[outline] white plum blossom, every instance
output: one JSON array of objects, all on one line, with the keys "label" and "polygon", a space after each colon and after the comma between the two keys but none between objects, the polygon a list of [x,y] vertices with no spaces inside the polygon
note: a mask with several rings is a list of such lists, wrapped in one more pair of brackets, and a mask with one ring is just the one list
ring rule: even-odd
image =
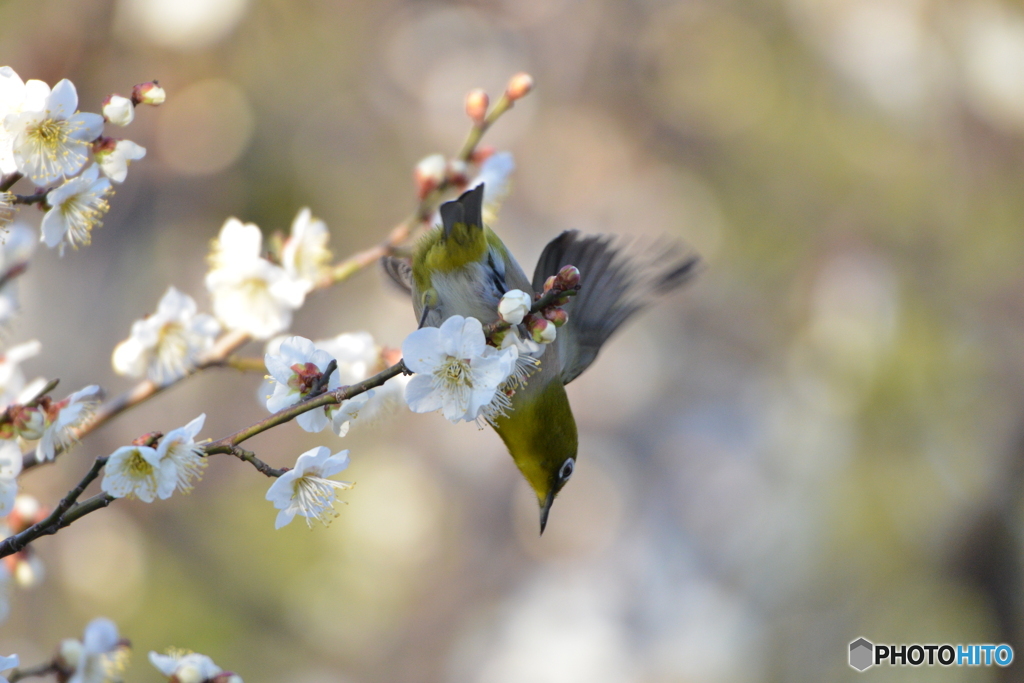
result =
[{"label": "white plum blossom", "polygon": [[525,315],[529,313],[533,303],[533,297],[522,290],[514,289],[505,293],[500,300],[498,307],[498,312],[500,317],[503,321],[512,325],[517,325],[521,323]]},{"label": "white plum blossom", "polygon": [[138,378],[145,375],[157,384],[181,377],[194,368],[199,358],[213,346],[216,337],[220,332],[220,326],[216,319],[206,314],[197,314],[197,307],[194,299],[171,286],[163,295],[155,313],[133,323],[130,337],[116,346],[112,358],[114,370],[119,374]]},{"label": "white plum blossom", "polygon": [[141,445],[131,445],[119,448],[109,456],[105,466],[101,489],[115,498],[136,497],[146,503],[151,503],[158,497],[162,499],[169,498],[177,486],[179,474],[173,460],[161,457],[155,448]]},{"label": "white plum blossom", "polygon": [[91,385],[72,394],[61,401],[51,403],[45,407],[46,415],[45,427],[36,449],[36,456],[40,461],[53,460],[58,450],[63,451],[68,449],[77,441],[76,430],[89,420],[100,400],[103,391],[96,385]]},{"label": "white plum blossom", "polygon": [[337,490],[352,488],[352,483],[328,479],[348,467],[349,461],[347,449],[332,456],[328,447],[316,447],[300,455],[294,468],[286,472],[273,483],[265,496],[279,510],[274,527],[278,530],[292,521],[296,515],[306,518],[307,526],[312,526],[311,520],[317,519],[327,526],[337,514],[333,507]]},{"label": "white plum blossom", "polygon": [[362,332],[344,333],[328,339],[314,341],[315,346],[331,355],[337,362],[340,384],[345,385],[354,384],[368,378],[380,359],[380,354],[370,333]]},{"label": "white plum blossom", "polygon": [[176,489],[182,493],[188,493],[193,489],[192,481],[200,478],[207,463],[206,458],[201,456],[202,449],[196,445],[195,438],[202,428],[206,417],[204,413],[184,426],[173,430],[164,435],[157,447],[157,455],[162,468],[165,461],[169,461],[173,463],[176,475]]},{"label": "white plum blossom", "polygon": [[21,223],[16,223],[7,230],[0,243],[0,278],[5,279],[0,286],[0,325],[7,323],[16,315],[19,309],[18,292],[18,278],[14,276],[19,270],[25,267],[37,243],[34,230]]},{"label": "white plum blossom", "polygon": [[22,468],[22,457],[21,450],[15,441],[5,440],[0,442],[0,517],[7,516],[14,508],[18,491],[17,477],[20,473]]},{"label": "white plum blossom", "polygon": [[[149,654],[149,659],[152,665],[165,676],[170,677],[177,683],[202,683],[222,674],[223,670],[213,662],[210,657],[198,653],[176,652],[172,651],[167,654],[160,654],[151,650]],[[233,674],[228,679],[229,683],[242,683],[242,678]]]},{"label": "white plum blossom", "polygon": [[134,106],[129,98],[114,94],[107,98],[103,105],[102,110],[105,119],[115,125],[123,127],[129,125],[134,119]]},{"label": "white plum blossom", "polygon": [[[19,656],[15,654],[16,655],[4,656],[0,656],[0,672],[19,667],[20,663]],[[0,674],[0,683],[8,683],[8,679]]]},{"label": "white plum blossom", "polygon": [[95,152],[95,159],[104,175],[112,181],[119,184],[125,181],[130,163],[145,157],[147,149],[129,140],[116,140],[109,138],[104,138],[103,143]]},{"label": "white plum blossom", "polygon": [[17,168],[39,186],[49,185],[63,177],[73,176],[81,170],[88,160],[89,144],[101,135],[103,128],[103,117],[97,114],[77,112],[78,98],[74,85],[64,78],[48,92],[40,108],[25,106],[22,112],[9,114],[5,118],[5,127],[13,136],[13,154]]},{"label": "white plum blossom", "polygon": [[331,253],[327,247],[330,235],[326,225],[323,221],[312,216],[310,209],[304,208],[298,213],[291,226],[291,234],[284,243],[281,255],[282,265],[294,280],[305,282],[311,289],[324,273],[331,258]]},{"label": "white plum blossom", "polygon": [[0,192],[0,231],[6,231],[7,227],[13,222],[16,212],[14,206],[14,202],[15,198],[13,194],[9,192]]},{"label": "white plum blossom", "polygon": [[453,316],[444,321],[440,328],[426,327],[413,332],[403,341],[402,350],[406,366],[415,374],[406,387],[406,400],[411,410],[422,413],[441,410],[446,418],[453,422],[475,420],[493,401],[499,388],[514,371],[518,354],[514,346],[501,351],[487,345],[480,320]]},{"label": "white plum blossom", "polygon": [[[118,655],[121,648],[121,641],[116,624],[109,619],[101,617],[93,620],[86,626],[79,649],[62,643],[61,654],[77,655],[74,674],[68,679],[68,683],[108,683],[123,665]],[[75,659],[71,655],[69,659]]]},{"label": "white plum blossom", "polygon": [[310,287],[308,283],[294,279],[281,267],[261,257],[262,236],[258,227],[252,224],[244,224],[236,218],[229,218],[222,228],[210,258],[211,268],[204,281],[212,296],[215,315],[229,328],[245,332],[257,339],[266,339],[284,330],[290,325],[293,311],[301,306]]},{"label": "white plum blossom", "polygon": [[[265,364],[272,380],[273,392],[267,399],[267,409],[275,413],[310,397],[315,384],[322,381],[322,376],[327,367],[333,359],[327,352],[319,349],[308,339],[296,336],[282,340],[278,354],[265,354]],[[326,428],[331,421],[326,407],[308,411],[297,417],[296,421],[302,429],[311,432],[319,432]],[[333,371],[325,388],[331,392],[340,386],[337,372]]]},{"label": "white plum blossom", "polygon": [[2,66],[0,70],[0,174],[11,174],[18,170],[14,157],[13,144],[15,135],[6,128],[5,121],[8,116],[22,113],[26,108],[37,110],[43,108],[46,98],[50,91],[48,86],[41,81],[35,80],[24,82],[10,66]]},{"label": "white plum blossom", "polygon": [[47,193],[47,202],[51,208],[44,215],[41,226],[42,240],[49,248],[59,247],[59,252],[62,256],[65,246],[69,244],[76,249],[81,245],[91,244],[91,230],[102,225],[102,219],[109,209],[107,196],[113,192],[109,178],[99,176],[99,167],[93,164],[79,176],[68,181]]}]

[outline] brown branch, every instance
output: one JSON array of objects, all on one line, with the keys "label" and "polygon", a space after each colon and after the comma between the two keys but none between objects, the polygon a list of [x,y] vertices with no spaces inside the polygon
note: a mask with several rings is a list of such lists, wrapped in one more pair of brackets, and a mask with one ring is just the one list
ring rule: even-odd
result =
[{"label": "brown branch", "polygon": [[10,175],[5,177],[0,177],[0,192],[6,192],[24,177],[20,172],[15,172]]},{"label": "brown branch", "polygon": [[28,205],[45,202],[48,192],[49,191],[44,190],[31,195],[14,195],[12,202],[12,204],[19,204]]},{"label": "brown branch", "polygon": [[11,683],[15,683],[28,678],[41,677],[61,672],[61,667],[54,661],[50,661],[33,667],[16,669],[7,676],[7,680]]}]

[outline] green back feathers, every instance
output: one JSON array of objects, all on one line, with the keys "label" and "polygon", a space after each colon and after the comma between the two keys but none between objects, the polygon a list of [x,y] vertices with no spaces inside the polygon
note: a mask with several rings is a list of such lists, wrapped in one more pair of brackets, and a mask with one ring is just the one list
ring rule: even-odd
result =
[{"label": "green back feathers", "polygon": [[523,475],[528,481],[542,504],[551,489],[558,486],[558,471],[567,458],[577,456],[578,438],[576,426],[564,386],[559,379],[555,378],[542,387],[529,387],[513,397],[513,408],[506,417],[499,418],[495,427]]},{"label": "green back feathers", "polygon": [[463,194],[455,201],[447,202],[440,207],[442,226],[427,233],[418,244],[413,260],[413,278],[420,292],[430,288],[430,274],[436,272],[449,272],[460,269],[473,262],[483,261],[488,247],[488,230],[484,229],[482,217],[483,184]]}]

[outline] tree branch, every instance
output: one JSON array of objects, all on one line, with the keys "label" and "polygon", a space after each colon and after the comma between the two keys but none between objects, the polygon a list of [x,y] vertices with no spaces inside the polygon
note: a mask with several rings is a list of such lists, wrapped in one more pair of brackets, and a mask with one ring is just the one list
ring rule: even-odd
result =
[{"label": "tree branch", "polygon": [[28,678],[41,677],[60,672],[60,668],[55,661],[50,661],[36,666],[22,669],[16,669],[7,676],[7,680],[11,683],[15,683]]}]

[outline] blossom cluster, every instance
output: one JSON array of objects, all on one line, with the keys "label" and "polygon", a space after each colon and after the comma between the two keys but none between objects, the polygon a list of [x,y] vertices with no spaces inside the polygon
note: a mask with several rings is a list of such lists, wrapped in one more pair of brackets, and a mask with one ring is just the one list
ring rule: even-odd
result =
[{"label": "blossom cluster", "polygon": [[[104,136],[104,123],[122,127],[132,123],[135,107],[140,104],[159,105],[165,100],[165,93],[155,82],[136,85],[130,98],[113,94],[105,100],[101,114],[80,112],[77,90],[71,81],[64,79],[52,87],[42,81],[32,79],[25,81],[9,66],[0,67],[0,220],[0,228],[5,228],[13,221],[15,204],[41,201],[46,209],[41,226],[41,241],[63,253],[66,246],[77,247],[90,244],[92,230],[100,225],[109,208],[108,200],[114,185],[125,181],[129,164],[145,156],[146,149],[131,141]],[[21,200],[8,190],[24,177],[36,187],[35,194]]]}]

